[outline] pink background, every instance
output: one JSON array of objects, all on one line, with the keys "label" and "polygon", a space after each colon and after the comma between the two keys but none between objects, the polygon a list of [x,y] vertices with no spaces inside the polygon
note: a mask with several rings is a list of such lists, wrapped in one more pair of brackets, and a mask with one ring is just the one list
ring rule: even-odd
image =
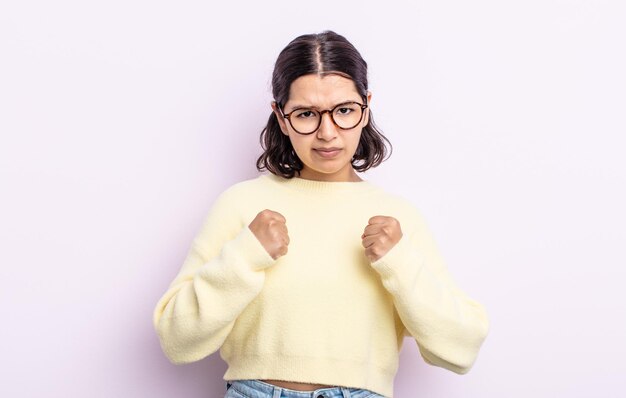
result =
[{"label": "pink background", "polygon": [[257,176],[254,163],[260,151],[258,136],[270,110],[269,77],[277,54],[296,35],[332,28],[352,41],[369,63],[374,117],[395,146],[391,159],[362,177],[409,198],[425,215],[457,282],[469,295],[487,306],[492,328],[474,368],[464,377],[424,364],[413,341],[406,339],[396,383],[397,397],[611,397],[624,395],[626,319],[624,206],[626,202],[625,121],[626,98],[625,4],[618,1],[527,1],[351,2],[317,1],[313,3],[261,2],[244,5],[194,1],[172,2],[125,1],[85,2],[63,0],[4,2],[0,6],[0,277],[2,281],[0,315],[0,397],[222,397],[225,366],[217,354],[192,365],[174,366],[162,354],[152,324],[152,309],[179,269],[191,242],[216,195],[232,183]]}]

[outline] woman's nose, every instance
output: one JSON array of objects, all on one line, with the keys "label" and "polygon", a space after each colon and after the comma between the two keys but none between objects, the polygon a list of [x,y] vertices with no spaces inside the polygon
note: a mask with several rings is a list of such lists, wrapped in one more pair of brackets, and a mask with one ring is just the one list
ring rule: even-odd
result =
[{"label": "woman's nose", "polygon": [[318,138],[326,140],[329,140],[333,138],[337,135],[337,128],[332,120],[329,112],[326,112],[321,115],[321,121],[320,126],[317,132]]}]

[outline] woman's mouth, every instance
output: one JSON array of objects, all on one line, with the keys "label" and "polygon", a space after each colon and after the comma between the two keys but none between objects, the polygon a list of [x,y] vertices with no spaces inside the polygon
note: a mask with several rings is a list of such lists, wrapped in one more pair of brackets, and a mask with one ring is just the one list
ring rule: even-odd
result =
[{"label": "woman's mouth", "polygon": [[332,158],[336,156],[340,153],[341,149],[339,148],[318,148],[313,150],[320,156],[324,158]]}]

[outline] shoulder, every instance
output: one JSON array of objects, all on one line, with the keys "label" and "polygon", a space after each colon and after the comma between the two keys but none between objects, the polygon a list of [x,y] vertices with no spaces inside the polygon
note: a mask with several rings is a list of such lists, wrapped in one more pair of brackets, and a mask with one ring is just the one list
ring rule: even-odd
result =
[{"label": "shoulder", "polygon": [[263,192],[270,190],[270,182],[268,176],[264,174],[262,174],[253,178],[247,179],[233,184],[219,194],[216,199],[216,203],[224,202],[224,204],[229,203],[233,204],[237,203],[241,200],[250,199],[252,195],[257,195]]},{"label": "shoulder", "polygon": [[377,187],[376,192],[377,194],[375,200],[381,201],[383,203],[387,206],[397,209],[399,211],[406,213],[410,213],[419,212],[417,204],[417,201],[413,198],[406,196],[394,191],[391,191],[376,184],[374,185]]},{"label": "shoulder", "polygon": [[410,228],[411,230],[422,229],[426,227],[426,221],[418,203],[417,199],[384,189],[379,187],[376,200],[383,206],[385,211],[390,215],[398,219],[402,225]]},{"label": "shoulder", "polygon": [[235,183],[224,190],[214,199],[202,222],[197,235],[195,239],[195,243],[201,253],[206,256],[211,255],[216,247],[221,247],[222,243],[235,237],[246,224],[246,215],[250,207],[254,207],[254,202],[264,188],[263,175]]},{"label": "shoulder", "polygon": [[222,191],[214,198],[204,219],[203,224],[205,228],[212,225],[226,225],[241,222],[241,213],[250,206],[254,199],[259,196],[259,192],[265,190],[262,175],[256,177],[238,182],[231,185]]}]

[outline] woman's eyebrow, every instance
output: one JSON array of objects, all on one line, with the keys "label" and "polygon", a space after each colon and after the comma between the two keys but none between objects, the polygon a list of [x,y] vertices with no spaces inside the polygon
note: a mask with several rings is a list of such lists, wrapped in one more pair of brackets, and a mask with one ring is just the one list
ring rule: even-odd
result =
[{"label": "woman's eyebrow", "polygon": [[295,109],[308,108],[316,108],[315,106],[309,105],[305,105],[297,104],[290,107],[295,110]]},{"label": "woman's eyebrow", "polygon": [[[297,104],[290,107],[292,111],[304,108],[307,108],[320,109],[320,107],[313,105],[307,105]],[[335,103],[330,109],[342,104],[354,102],[360,102],[356,100],[348,99],[350,100],[346,100]]]}]

